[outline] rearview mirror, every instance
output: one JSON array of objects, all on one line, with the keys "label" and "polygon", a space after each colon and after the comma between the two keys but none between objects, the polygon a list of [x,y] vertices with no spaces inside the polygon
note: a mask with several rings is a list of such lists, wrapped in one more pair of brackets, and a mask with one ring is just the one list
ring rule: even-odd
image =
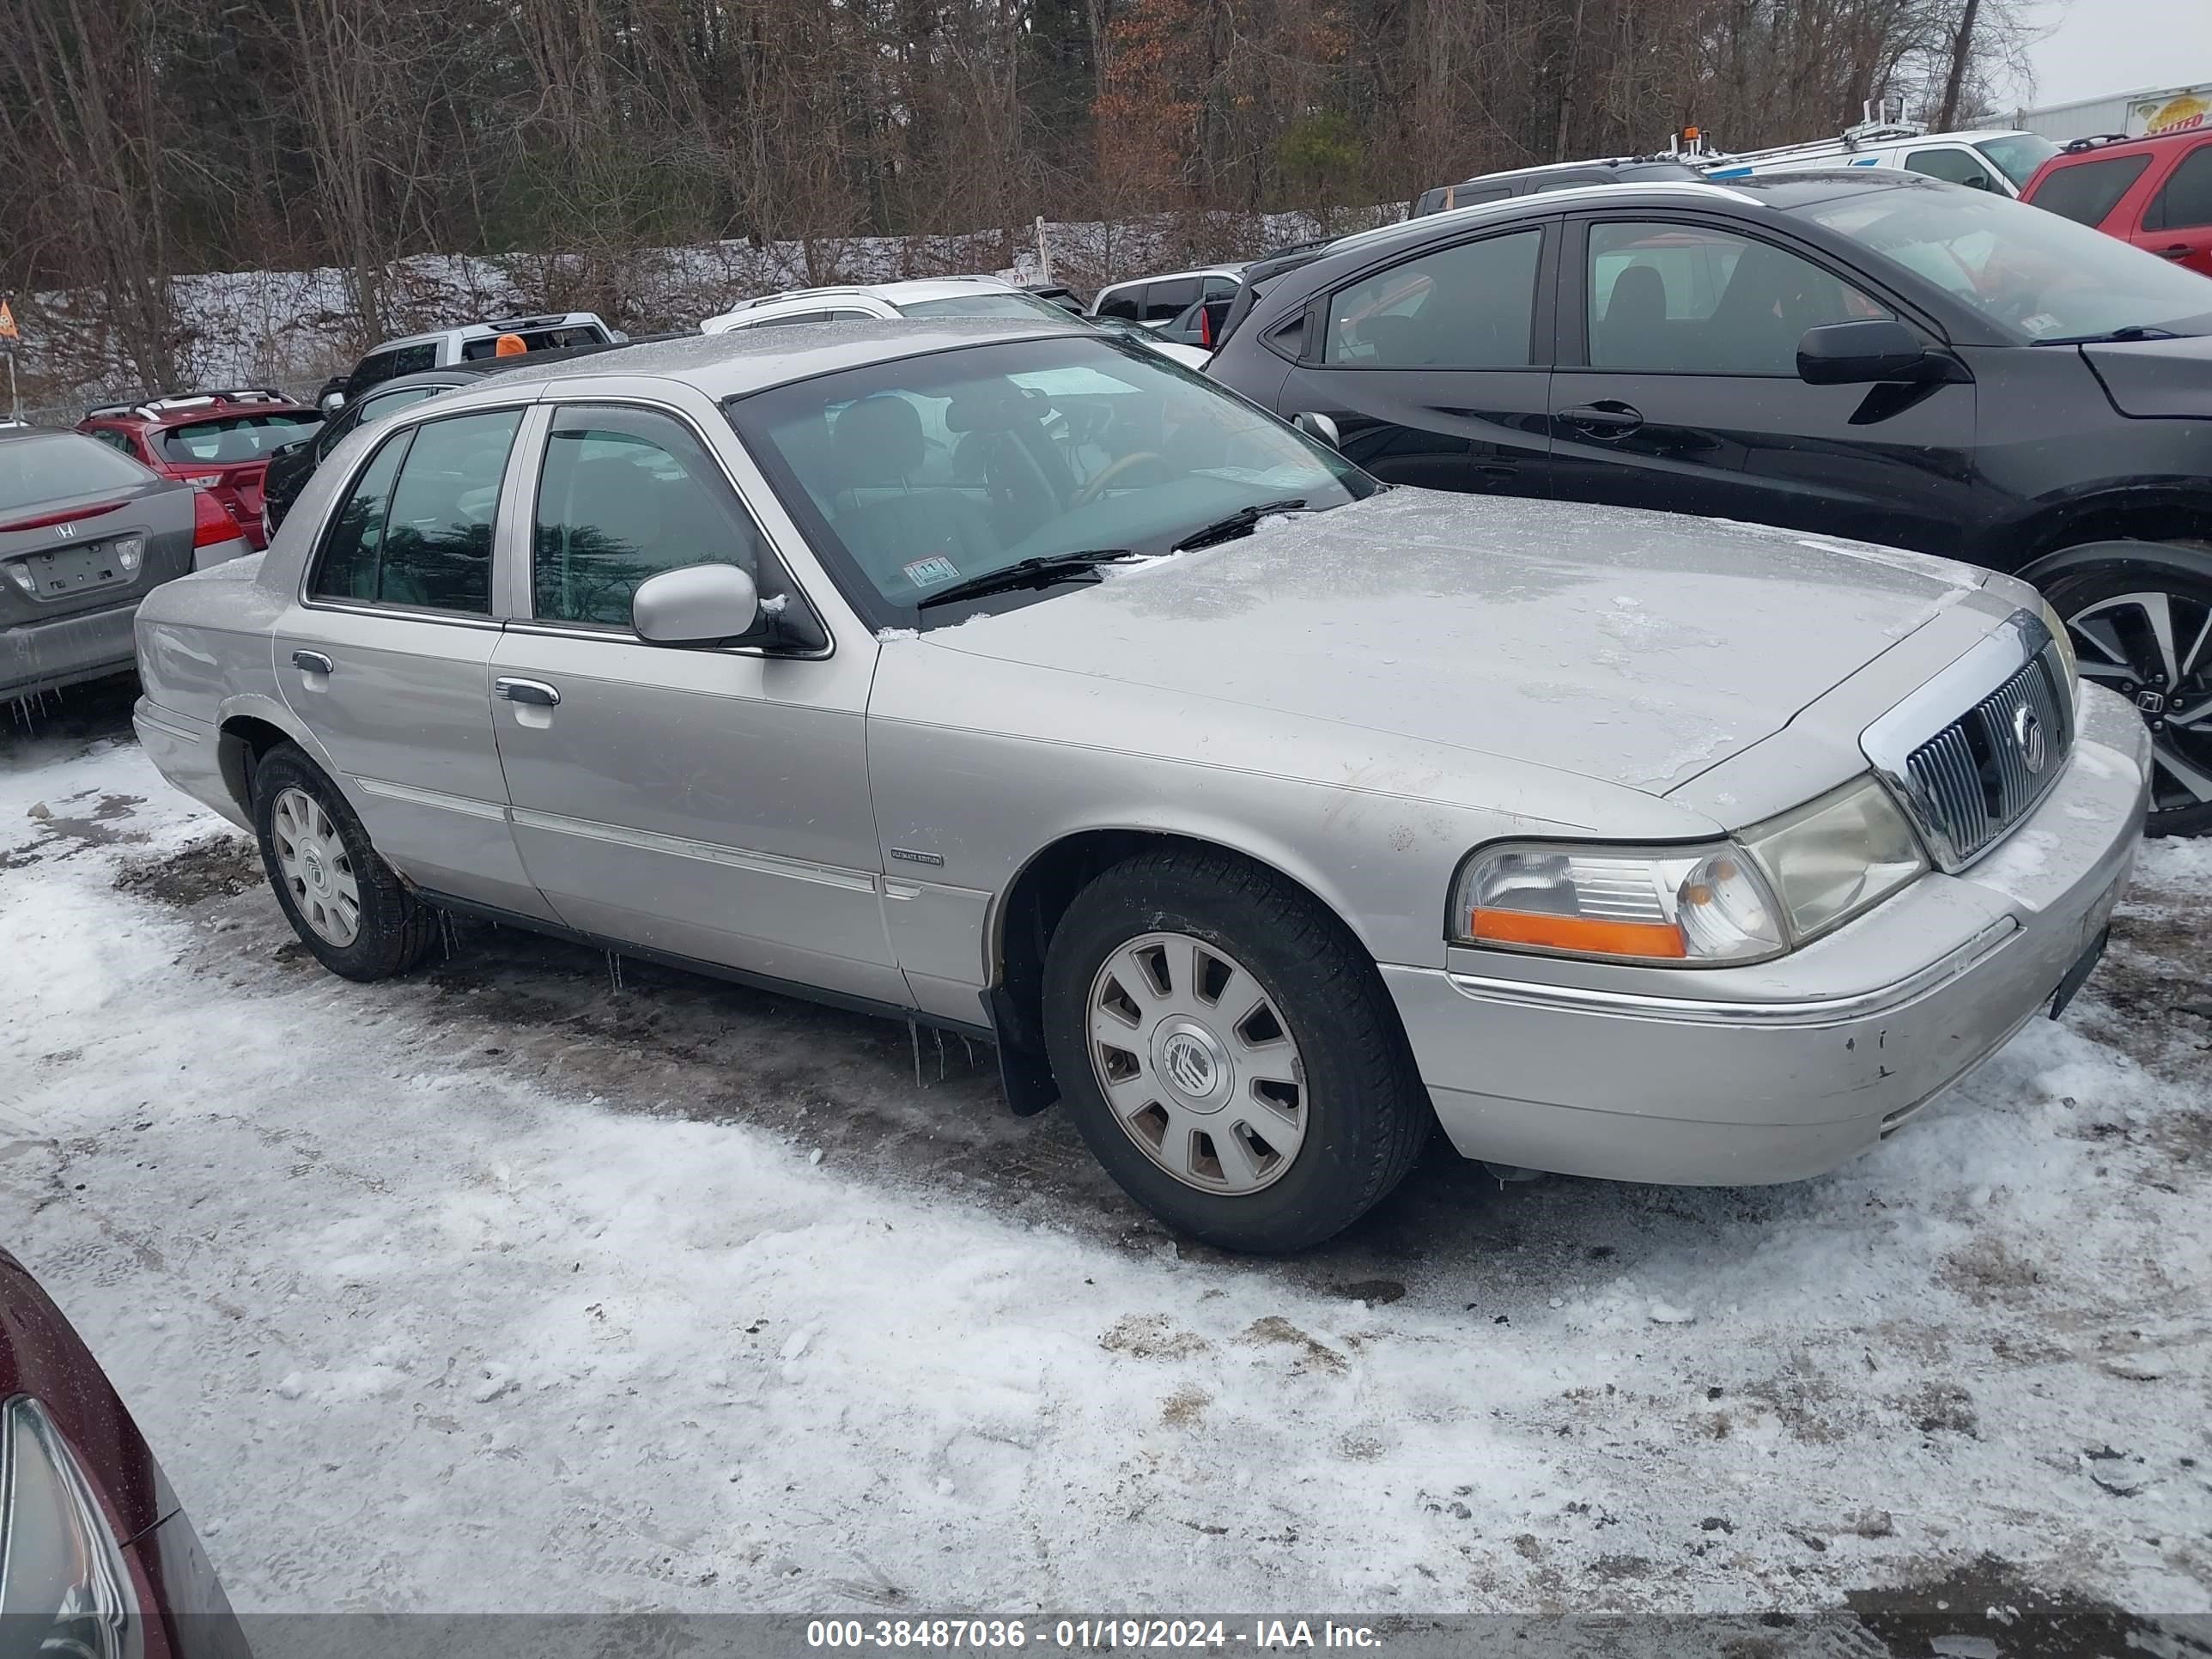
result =
[{"label": "rearview mirror", "polygon": [[1961,378],[1955,360],[1929,349],[1921,336],[1905,324],[1890,319],[1870,319],[1820,325],[1808,330],[1802,337],[1796,355],[1800,380],[1812,385],[1860,385],[1883,382],[1917,382]]},{"label": "rearview mirror", "polygon": [[1293,416],[1293,425],[1300,431],[1334,449],[1341,449],[1340,432],[1333,418],[1324,414],[1311,412],[1300,412]]},{"label": "rearview mirror", "polygon": [[659,573],[640,584],[633,594],[632,626],[641,639],[659,643],[691,644],[735,638],[750,633],[758,624],[762,610],[754,577],[735,565],[704,563]]}]

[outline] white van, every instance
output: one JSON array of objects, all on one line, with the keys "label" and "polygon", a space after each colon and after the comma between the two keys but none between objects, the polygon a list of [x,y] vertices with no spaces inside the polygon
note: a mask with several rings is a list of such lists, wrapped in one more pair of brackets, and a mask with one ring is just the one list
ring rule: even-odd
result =
[{"label": "white van", "polygon": [[2058,152],[2057,144],[2038,134],[2010,127],[1929,133],[1919,124],[1882,118],[1869,108],[1868,119],[1834,139],[1741,153],[1684,156],[1717,181],[1790,172],[1861,167],[1905,169],[1970,187],[2016,197],[2043,161]]}]

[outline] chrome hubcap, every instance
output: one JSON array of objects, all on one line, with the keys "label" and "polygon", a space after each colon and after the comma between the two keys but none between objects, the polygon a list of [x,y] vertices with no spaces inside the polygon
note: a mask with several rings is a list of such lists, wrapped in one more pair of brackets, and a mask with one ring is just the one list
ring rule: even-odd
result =
[{"label": "chrome hubcap", "polygon": [[280,792],[271,809],[271,834],[282,876],[296,910],[317,936],[339,949],[351,945],[358,935],[361,908],[358,884],[351,860],[334,823],[322,805],[302,790],[289,787]]},{"label": "chrome hubcap", "polygon": [[1302,1056],[1287,1025],[1256,979],[1237,960],[1212,945],[1177,933],[1151,933],[1129,940],[1110,954],[1094,976],[1087,1006],[1089,1048],[1095,1076],[1120,1126],[1146,1155],[1180,1182],[1205,1192],[1235,1194],[1257,1192],[1280,1178],[1293,1164],[1306,1133],[1307,1101]]}]

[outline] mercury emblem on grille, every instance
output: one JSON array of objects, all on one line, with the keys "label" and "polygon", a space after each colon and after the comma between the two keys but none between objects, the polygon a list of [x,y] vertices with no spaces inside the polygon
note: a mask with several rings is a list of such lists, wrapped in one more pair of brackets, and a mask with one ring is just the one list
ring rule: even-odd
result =
[{"label": "mercury emblem on grille", "polygon": [[2023,703],[2015,709],[2013,719],[2014,735],[2023,761],[2029,773],[2039,775],[2047,761],[2047,741],[2042,721],[2032,707]]}]

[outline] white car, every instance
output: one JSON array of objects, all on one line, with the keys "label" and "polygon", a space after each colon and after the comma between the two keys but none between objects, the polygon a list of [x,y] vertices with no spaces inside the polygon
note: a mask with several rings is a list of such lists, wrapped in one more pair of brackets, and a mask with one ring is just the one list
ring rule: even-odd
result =
[{"label": "white car", "polygon": [[[702,334],[718,334],[743,329],[815,323],[915,318],[937,319],[988,318],[1066,321],[1071,315],[1065,308],[994,276],[964,276],[869,284],[841,285],[786,291],[742,302],[728,312],[706,319],[700,325]],[[1211,354],[1201,349],[1156,339],[1146,329],[1126,326],[1109,319],[1081,318],[1119,336],[1133,339],[1188,368],[1201,368]]]},{"label": "white car", "polygon": [[1128,281],[1103,287],[1095,295],[1089,313],[1094,320],[1120,319],[1157,328],[1171,323],[1200,301],[1233,297],[1246,264],[1231,262]]}]

